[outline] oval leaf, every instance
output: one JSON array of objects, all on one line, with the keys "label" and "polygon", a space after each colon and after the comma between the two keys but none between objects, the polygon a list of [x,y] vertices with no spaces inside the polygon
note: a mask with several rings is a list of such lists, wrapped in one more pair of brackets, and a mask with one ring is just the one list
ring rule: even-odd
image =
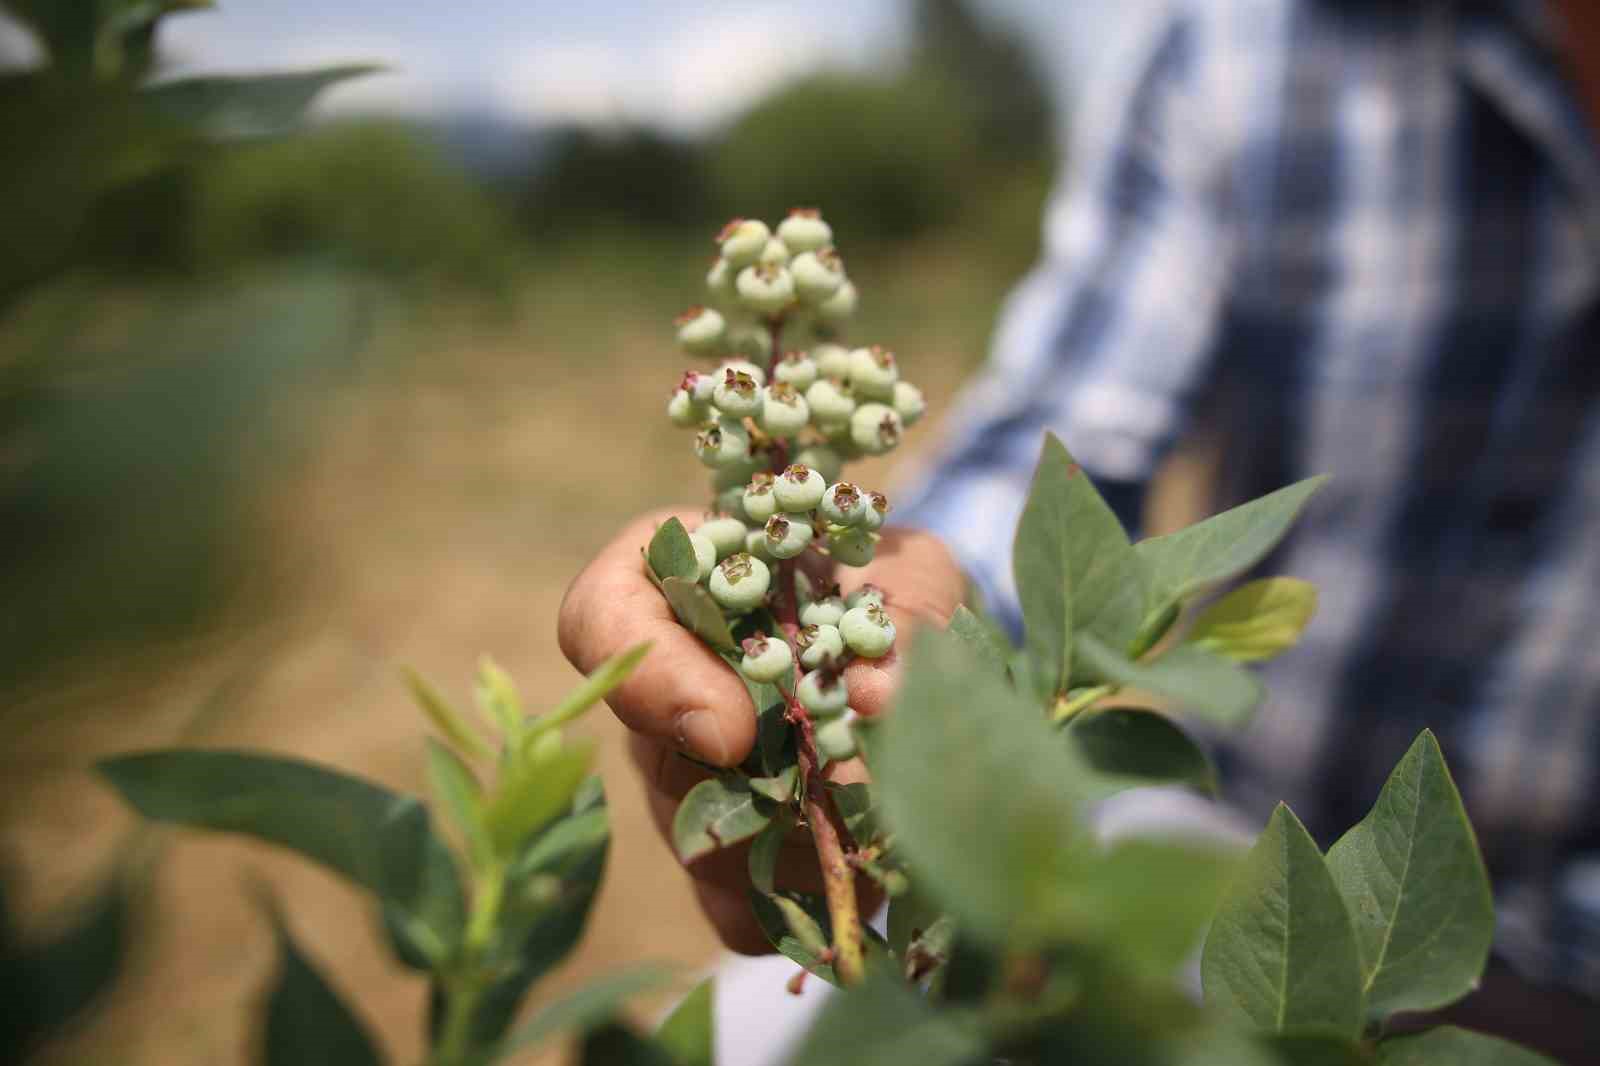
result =
[{"label": "oval leaf", "polygon": [[1081,777],[1079,793],[1092,802],[1131,788],[1170,785],[1188,785],[1214,795],[1216,788],[1216,771],[1208,755],[1185,733],[1164,715],[1141,709],[1109,708],[1082,713],[1071,719],[1065,733],[1088,772]]},{"label": "oval leaf", "polygon": [[987,1048],[975,1019],[937,1010],[927,999],[887,972],[872,971],[863,984],[831,999],[810,1029],[790,1062],[794,1066],[879,1066],[890,1063],[923,1066],[961,1066],[988,1061]]},{"label": "oval leaf", "polygon": [[1228,728],[1246,724],[1265,694],[1256,678],[1238,665],[1191,644],[1171,648],[1152,661],[1133,662],[1087,632],[1078,636],[1077,649],[1084,670],[1095,680],[1129,686],[1170,698],[1182,707]]},{"label": "oval leaf", "polygon": [[1350,911],[1362,953],[1369,1015],[1377,1019],[1393,1012],[1431,1010],[1453,1002],[1474,989],[1488,957],[1494,930],[1493,902],[1488,876],[1460,797],[1432,732],[1424,731],[1393,771],[1370,813],[1331,847],[1326,861]]},{"label": "oval leaf", "polygon": [[770,811],[751,789],[746,779],[733,775],[708,779],[694,786],[683,799],[674,817],[673,832],[674,847],[681,861],[688,864],[714,851],[752,838],[768,825],[772,818]]},{"label": "oval leaf", "polygon": [[681,578],[692,582],[697,580],[699,571],[697,558],[685,527],[678,518],[672,517],[658,527],[648,546],[646,556],[648,564],[659,581],[670,577]]},{"label": "oval leaf", "polygon": [[266,1004],[264,1063],[268,1066],[379,1066],[381,1060],[367,1031],[309,960],[300,953],[288,931],[279,924],[277,932],[281,962],[279,974]]},{"label": "oval leaf", "polygon": [[713,1066],[715,1033],[713,1009],[715,979],[709,978],[697,985],[671,1013],[656,1032],[656,1042],[670,1053],[678,1066]]},{"label": "oval leaf", "polygon": [[1232,591],[1202,612],[1188,634],[1188,641],[1239,662],[1251,662],[1269,659],[1294,646],[1315,612],[1318,596],[1316,587],[1309,582],[1294,578],[1276,577],[1251,582]]},{"label": "oval leaf", "polygon": [[509,1036],[500,1050],[501,1057],[536,1047],[556,1035],[568,1032],[584,1033],[615,1019],[628,1000],[661,987],[671,981],[672,971],[662,966],[646,965],[606,975],[543,1007]]},{"label": "oval leaf", "polygon": [[1327,479],[1325,475],[1307,479],[1205,520],[1176,533],[1139,542],[1133,549],[1148,582],[1150,615],[1158,615],[1209,587],[1239,576],[1261,561],[1284,537],[1308,500]]},{"label": "oval leaf", "polygon": [[668,577],[662,581],[662,590],[680,623],[692,631],[718,651],[733,651],[735,644],[730,628],[720,609],[705,588],[689,580],[676,577]]},{"label": "oval leaf", "polygon": [[1442,1026],[1423,1033],[1385,1039],[1378,1046],[1374,1061],[1375,1066],[1559,1066],[1553,1060],[1498,1038],[1449,1026]]},{"label": "oval leaf", "polygon": [[813,974],[835,985],[839,983],[832,966],[820,960],[832,939],[831,924],[824,899],[793,891],[767,894],[751,888],[750,898],[754,915],[769,941],[777,951]]},{"label": "oval leaf", "polygon": [[1205,1000],[1225,1015],[1272,1033],[1299,1033],[1359,1037],[1363,1026],[1362,974],[1359,951],[1348,913],[1316,845],[1296,816],[1281,803],[1245,860],[1218,909],[1201,957]]}]

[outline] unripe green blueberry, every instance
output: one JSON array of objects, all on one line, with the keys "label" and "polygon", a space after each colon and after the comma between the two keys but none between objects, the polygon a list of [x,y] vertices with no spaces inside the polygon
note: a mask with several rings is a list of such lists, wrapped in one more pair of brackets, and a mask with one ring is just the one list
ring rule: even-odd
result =
[{"label": "unripe green blueberry", "polygon": [[735,516],[730,514],[718,514],[703,521],[695,532],[710,542],[714,546],[717,561],[744,549],[746,535],[748,531],[746,525]]},{"label": "unripe green blueberry", "polygon": [[794,575],[795,589],[798,604],[802,607],[816,599],[816,589],[812,579],[803,570],[796,568]]},{"label": "unripe green blueberry", "polygon": [[686,350],[697,355],[714,355],[721,351],[726,331],[726,319],[718,311],[700,306],[692,306],[675,320],[678,342]]},{"label": "unripe green blueberry", "polygon": [[685,428],[703,425],[712,417],[709,405],[697,403],[691,394],[681,389],[675,389],[667,406],[667,416],[674,425]]},{"label": "unripe green blueberry", "polygon": [[836,626],[848,607],[843,599],[837,595],[828,595],[807,603],[799,611],[799,621],[804,625],[819,625]]},{"label": "unripe green blueberry", "polygon": [[881,455],[893,449],[899,442],[903,429],[898,415],[890,408],[880,403],[867,403],[857,408],[850,418],[850,437],[853,443],[868,455]]},{"label": "unripe green blueberry", "polygon": [[835,532],[830,535],[828,549],[831,556],[835,561],[844,565],[859,567],[869,564],[875,554],[876,536],[862,528],[849,528]]},{"label": "unripe green blueberry", "polygon": [[846,597],[847,607],[852,608],[867,606],[874,606],[883,607],[886,599],[885,594],[881,587],[871,583],[866,583],[855,590]]},{"label": "unripe green blueberry", "polygon": [[846,714],[816,726],[815,739],[819,753],[831,761],[838,762],[853,758],[857,753],[857,745],[850,719]]},{"label": "unripe green blueberry", "polygon": [[729,368],[724,371],[723,379],[716,383],[711,401],[722,415],[732,418],[741,418],[758,414],[762,405],[762,388],[752,376],[742,371]]},{"label": "unripe green blueberry", "polygon": [[780,560],[793,558],[801,554],[811,542],[814,534],[811,525],[798,515],[774,515],[767,522],[764,528],[768,553],[774,558]]},{"label": "unripe green blueberry", "polygon": [[786,641],[761,634],[746,640],[742,644],[744,654],[740,664],[740,671],[747,678],[758,683],[773,683],[780,679],[790,668],[793,662],[793,654]]},{"label": "unripe green blueberry", "polygon": [[763,524],[780,510],[774,490],[774,475],[765,471],[758,471],[752,476],[751,480],[744,490],[741,501],[744,512],[752,521]]},{"label": "unripe green blueberry", "polygon": [[727,261],[719,256],[713,263],[706,276],[705,282],[711,302],[725,309],[737,306],[737,293],[735,281],[737,272]]},{"label": "unripe green blueberry", "polygon": [[896,635],[894,623],[880,605],[868,604],[848,609],[838,627],[845,644],[854,652],[862,657],[875,659],[885,656],[892,646]]},{"label": "unripe green blueberry", "polygon": [[714,543],[700,532],[696,531],[687,534],[694,551],[698,569],[697,580],[702,583],[708,580],[712,570],[718,560],[718,552]]},{"label": "unripe green blueberry", "polygon": [[704,373],[687,369],[680,380],[679,389],[688,393],[696,403],[710,405],[720,374]]},{"label": "unripe green blueberry", "polygon": [[741,303],[745,308],[760,314],[771,315],[781,312],[794,302],[795,292],[793,277],[785,267],[764,264],[745,267],[739,272],[736,283]]},{"label": "unripe green blueberry", "polygon": [[829,623],[810,623],[802,626],[796,635],[796,643],[800,650],[800,661],[802,666],[809,670],[814,670],[843,660],[845,652],[844,641],[836,625]]},{"label": "unripe green blueberry", "polygon": [[[741,485],[719,490],[716,495],[713,509],[717,512],[727,514],[740,521],[742,526],[746,523],[742,505],[742,495],[745,488]],[[741,547],[743,534],[741,531]]]},{"label": "unripe green blueberry", "polygon": [[713,468],[726,467],[747,461],[750,454],[750,441],[748,432],[741,423],[734,419],[722,418],[716,424],[705,429],[697,436],[695,446],[697,455],[704,464]]},{"label": "unripe green blueberry", "polygon": [[883,493],[872,492],[867,494],[860,516],[858,524],[864,529],[875,532],[881,528],[890,509],[889,501]]},{"label": "unripe green blueberry", "polygon": [[713,489],[719,493],[730,488],[736,488],[741,492],[756,473],[766,469],[769,465],[762,456],[758,455],[753,441],[751,455],[746,461],[717,468],[713,474]]},{"label": "unripe green blueberry", "polygon": [[914,425],[922,416],[927,408],[922,391],[915,385],[903,380],[895,382],[892,400],[892,406],[901,419],[903,426],[908,428]]},{"label": "unripe green blueberry", "polygon": [[809,307],[820,304],[834,295],[846,279],[842,260],[832,248],[825,248],[814,252],[809,251],[798,254],[789,266],[798,299]]},{"label": "unripe green blueberry", "polygon": [[848,687],[842,675],[825,670],[815,670],[802,677],[796,688],[796,698],[809,714],[815,717],[832,717],[843,713],[848,708]]},{"label": "unripe green blueberry", "polygon": [[788,438],[797,435],[810,423],[810,409],[804,398],[793,385],[780,381],[765,388],[758,422],[763,431],[773,437]]},{"label": "unripe green blueberry", "polygon": [[768,240],[758,259],[758,264],[777,266],[788,266],[791,260],[791,251],[781,239],[774,237]]},{"label": "unripe green blueberry", "polygon": [[850,353],[850,384],[855,395],[860,399],[884,401],[892,399],[895,384],[900,376],[894,354],[881,346],[874,346],[854,349]]},{"label": "unripe green blueberry", "polygon": [[804,448],[794,456],[794,462],[808,466],[818,472],[827,482],[838,478],[842,470],[843,461],[837,449],[827,444],[814,444]]},{"label": "unripe green blueberry", "polygon": [[774,377],[776,381],[792,385],[803,394],[818,378],[818,367],[810,355],[802,351],[790,351],[784,355],[774,368]]},{"label": "unripe green blueberry", "polygon": [[716,238],[722,256],[736,271],[757,262],[771,235],[766,224],[758,220],[735,218],[725,225]]},{"label": "unripe green blueberry", "polygon": [[763,604],[770,585],[770,572],[765,562],[746,553],[737,553],[726,558],[717,565],[710,576],[708,588],[713,599],[724,608],[739,612],[751,610]]},{"label": "unripe green blueberry", "polygon": [[726,380],[726,372],[730,370],[744,374],[753,379],[757,387],[766,385],[766,373],[762,366],[747,359],[730,359],[722,362],[716,371],[711,375],[713,386],[721,383]]},{"label": "unripe green blueberry", "polygon": [[772,357],[772,340],[770,331],[765,324],[742,322],[730,326],[725,337],[728,350],[736,354],[765,363]]},{"label": "unripe green blueberry", "polygon": [[778,562],[769,552],[764,528],[757,528],[749,531],[746,536],[744,552],[765,563],[770,564]]},{"label": "unripe green blueberry", "polygon": [[842,526],[858,525],[861,512],[865,507],[865,501],[860,491],[853,483],[839,482],[828,486],[818,507],[819,512],[828,522]]},{"label": "unripe green blueberry", "polygon": [[815,311],[819,320],[825,324],[833,326],[839,325],[846,321],[855,313],[858,303],[857,291],[852,282],[846,279],[832,296],[815,307]]},{"label": "unripe green blueberry", "polygon": [[829,378],[816,382],[806,390],[806,397],[813,419],[819,426],[838,425],[849,422],[856,409],[856,400],[846,387]]},{"label": "unripe green blueberry", "polygon": [[819,472],[799,463],[795,463],[786,468],[775,480],[773,489],[779,509],[784,512],[791,513],[807,512],[817,507],[826,489],[826,481]]},{"label": "unripe green blueberry", "polygon": [[817,366],[819,377],[841,381],[848,381],[850,370],[850,351],[843,346],[835,343],[823,343],[815,346],[810,353]]},{"label": "unripe green blueberry", "polygon": [[817,250],[833,244],[833,234],[831,228],[822,218],[819,210],[812,208],[795,208],[790,210],[786,218],[778,225],[777,234],[791,251],[797,253]]}]

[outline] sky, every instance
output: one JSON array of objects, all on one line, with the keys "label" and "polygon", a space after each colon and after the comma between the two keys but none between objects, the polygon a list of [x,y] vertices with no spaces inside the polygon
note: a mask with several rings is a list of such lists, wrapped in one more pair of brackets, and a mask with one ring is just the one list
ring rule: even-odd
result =
[{"label": "sky", "polygon": [[[897,0],[808,0],[804,3],[736,0],[456,0],[452,3],[382,0],[221,0],[219,9],[172,18],[163,29],[163,41],[179,72],[267,70],[350,61],[381,61],[389,72],[335,89],[323,101],[324,111],[379,110],[426,116],[472,112],[525,121],[626,119],[692,133],[709,129],[787,78],[825,64],[861,69],[891,62],[906,38],[907,7]],[[978,8],[1022,27],[1064,91],[1073,88],[1162,0],[974,0]]]}]

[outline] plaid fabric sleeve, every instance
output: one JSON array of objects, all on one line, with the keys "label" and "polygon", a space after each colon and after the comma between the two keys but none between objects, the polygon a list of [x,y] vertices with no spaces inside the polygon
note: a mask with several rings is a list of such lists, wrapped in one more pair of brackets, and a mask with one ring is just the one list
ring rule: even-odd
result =
[{"label": "plaid fabric sleeve", "polygon": [[1091,109],[1071,157],[1084,163],[1064,179],[1046,215],[1043,259],[1008,297],[985,369],[965,391],[948,423],[946,444],[914,484],[897,521],[934,530],[948,541],[997,616],[1015,626],[1016,593],[1010,574],[1010,541],[1046,428],[1057,432],[1096,481],[1106,485],[1125,522],[1136,515],[1144,483],[1183,422],[1186,404],[1210,361],[1229,258],[1224,174],[1228,152],[1208,68],[1203,24],[1180,14],[1163,23],[1145,46],[1132,85],[1105,85],[1100,119]]}]

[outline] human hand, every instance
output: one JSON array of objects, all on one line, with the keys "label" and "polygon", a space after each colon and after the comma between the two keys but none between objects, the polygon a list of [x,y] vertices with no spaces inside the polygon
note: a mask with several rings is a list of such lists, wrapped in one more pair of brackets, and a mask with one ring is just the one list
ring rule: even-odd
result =
[{"label": "human hand", "polygon": [[[668,604],[646,576],[640,552],[660,523],[675,515],[693,525],[694,513],[664,511],[646,515],[627,526],[574,580],[563,601],[557,626],[562,651],[578,670],[587,673],[614,654],[641,641],[653,641],[653,649],[630,678],[609,695],[608,704],[630,730],[629,751],[645,780],[652,819],[669,844],[673,817],[683,794],[708,775],[677,752],[717,767],[735,767],[749,755],[755,740],[755,712],[742,681],[712,650],[676,621]],[[946,547],[934,536],[917,530],[886,529],[871,564],[839,574],[846,593],[870,582],[886,591],[885,607],[902,635],[928,623],[942,628],[965,596],[965,578]],[[748,901],[747,848],[720,849],[688,867],[701,907],[728,948],[746,953],[765,953],[771,948],[753,918]],[[886,710],[900,669],[898,650],[878,660],[857,660],[845,671],[853,708],[864,717]],[[786,848],[777,870],[780,885],[820,893],[821,879],[808,837],[798,833]],[[829,766],[829,778],[844,781],[864,779],[859,761]]]}]

